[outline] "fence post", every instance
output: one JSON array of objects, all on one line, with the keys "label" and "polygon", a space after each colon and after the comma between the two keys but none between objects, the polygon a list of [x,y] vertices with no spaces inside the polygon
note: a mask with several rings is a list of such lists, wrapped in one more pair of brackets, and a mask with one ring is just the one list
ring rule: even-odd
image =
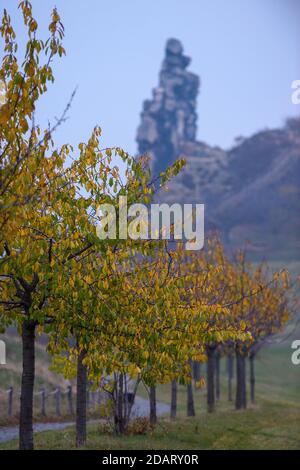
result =
[{"label": "fence post", "polygon": [[13,386],[9,387],[8,392],[8,416],[12,416],[13,406],[13,387],[11,387]]},{"label": "fence post", "polygon": [[44,386],[41,390],[41,414],[42,416],[46,416],[46,394]]},{"label": "fence post", "polygon": [[60,387],[57,387],[55,395],[56,411],[56,415],[60,416],[61,415],[60,406],[61,392]]},{"label": "fence post", "polygon": [[67,394],[68,400],[69,414],[73,415],[74,414],[73,410],[73,406],[72,391],[72,386],[70,385],[69,384]]}]

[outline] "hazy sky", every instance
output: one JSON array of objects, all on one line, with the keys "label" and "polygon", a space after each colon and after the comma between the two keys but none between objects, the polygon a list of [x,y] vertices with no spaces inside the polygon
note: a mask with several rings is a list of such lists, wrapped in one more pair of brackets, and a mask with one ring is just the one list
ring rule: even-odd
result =
[{"label": "hazy sky", "polygon": [[[32,0],[34,14],[44,31],[52,7],[56,5],[66,28],[65,47],[68,55],[55,66],[56,81],[40,105],[39,118],[44,123],[61,113],[73,89],[79,86],[70,114],[70,118],[56,134],[56,141],[60,144],[64,142],[75,144],[88,138],[90,131],[97,122],[103,128],[103,145],[119,145],[132,153],[136,152],[135,136],[143,100],[150,97],[152,88],[158,84],[158,74],[163,57],[166,40],[171,37],[181,39],[186,54],[193,58],[189,69],[201,77],[201,88],[198,100],[198,138],[214,145],[229,147],[238,135],[248,136],[260,129],[280,126],[286,117],[300,114],[300,107],[291,103],[291,82],[300,77],[300,0],[68,0]],[[11,14],[20,40],[25,39],[17,8],[19,0],[0,0],[1,10],[6,7]]]}]

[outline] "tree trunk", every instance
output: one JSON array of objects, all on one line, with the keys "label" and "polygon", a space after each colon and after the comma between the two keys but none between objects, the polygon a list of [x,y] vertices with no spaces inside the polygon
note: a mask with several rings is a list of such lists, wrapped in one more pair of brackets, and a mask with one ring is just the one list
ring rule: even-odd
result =
[{"label": "tree trunk", "polygon": [[221,356],[219,352],[220,351],[216,351],[215,358],[215,366],[216,384],[216,400],[219,400],[220,398],[220,360]]},{"label": "tree trunk", "polygon": [[13,412],[13,388],[11,385],[8,390],[8,416],[12,416]]},{"label": "tree trunk", "polygon": [[187,416],[191,417],[195,416],[195,411],[193,395],[193,388],[192,381],[193,367],[192,360],[189,361],[190,369],[190,378],[191,382],[187,384]]},{"label": "tree trunk", "polygon": [[207,409],[209,413],[214,412],[215,410],[215,387],[214,383],[215,369],[215,347],[213,346],[207,346],[206,350],[207,352]]},{"label": "tree trunk", "polygon": [[41,390],[41,415],[45,417],[46,415],[46,392],[44,386]]},{"label": "tree trunk", "polygon": [[[128,426],[132,409],[134,402],[139,383],[141,379],[139,377],[136,381],[134,388],[130,393],[128,390],[128,382],[127,375],[123,373],[115,373],[114,376],[115,385],[113,394],[114,410],[114,432],[116,435],[120,435],[124,434]],[[156,402],[155,404],[155,414],[156,412]]]},{"label": "tree trunk", "polygon": [[85,351],[80,351],[78,356],[77,367],[77,385],[76,408],[76,447],[83,447],[86,443],[86,430],[87,408],[87,371],[86,367],[82,362],[85,356]]},{"label": "tree trunk", "polygon": [[115,426],[114,428],[115,434],[119,435],[123,434],[125,429],[124,416],[124,375],[120,372],[118,375],[117,373],[116,384],[115,410],[114,422]]},{"label": "tree trunk", "polygon": [[253,353],[252,352],[249,358],[250,366],[250,393],[251,403],[254,404],[255,402],[255,367],[254,363],[255,359],[255,354]]},{"label": "tree trunk", "polygon": [[228,400],[231,401],[232,401],[232,384],[234,365],[234,359],[232,354],[229,354],[227,358],[227,365],[228,383]]},{"label": "tree trunk", "polygon": [[201,376],[201,363],[198,361],[193,361],[193,378],[196,382],[200,380]]},{"label": "tree trunk", "polygon": [[241,409],[245,409],[247,407],[246,392],[246,364],[245,357],[242,352],[238,351],[236,353],[236,401],[235,406],[237,410]]},{"label": "tree trunk", "polygon": [[188,383],[187,386],[187,416],[191,417],[195,416],[195,411],[193,395],[193,388],[192,383]]},{"label": "tree trunk", "polygon": [[155,425],[157,422],[156,403],[156,388],[155,386],[151,386],[150,389],[149,397],[150,407],[150,423],[151,425]]},{"label": "tree trunk", "polygon": [[171,385],[171,406],[170,415],[171,419],[175,419],[176,418],[177,410],[177,383],[176,379],[173,379]]},{"label": "tree trunk", "polygon": [[20,415],[19,440],[19,446],[20,450],[33,450],[33,398],[35,369],[35,332],[36,322],[29,320],[25,320],[22,325],[22,346],[23,362],[22,377],[21,392]]}]

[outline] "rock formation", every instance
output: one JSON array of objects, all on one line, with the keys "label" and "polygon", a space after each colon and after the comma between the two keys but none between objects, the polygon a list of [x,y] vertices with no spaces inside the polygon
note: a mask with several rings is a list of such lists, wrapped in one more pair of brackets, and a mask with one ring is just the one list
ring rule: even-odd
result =
[{"label": "rock formation", "polygon": [[159,202],[204,203],[206,231],[213,228],[220,231],[225,241],[232,247],[242,246],[247,238],[252,242],[252,250],[268,256],[276,257],[299,253],[300,243],[300,118],[289,119],[283,128],[258,132],[250,138],[239,139],[233,148],[227,151],[196,140],[196,100],[200,82],[198,76],[186,70],[191,60],[184,55],[181,43],[175,39],[170,39],[167,43],[159,81],[159,86],[153,90],[153,98],[144,102],[141,120],[137,135],[138,149],[140,154],[149,154],[152,158],[152,168],[155,174],[163,170],[178,157],[186,157],[186,166],[169,185],[169,192],[159,193]]},{"label": "rock formation", "polygon": [[175,39],[169,39],[166,45],[165,55],[160,74],[158,87],[153,89],[153,99],[144,101],[141,123],[137,135],[138,149],[140,154],[150,154],[153,159],[152,163],[154,172],[160,172],[180,154],[180,143],[185,140],[194,141],[196,137],[196,122],[197,118],[196,109],[196,102],[199,86],[199,80],[198,76],[186,70],[190,62],[190,58],[183,54],[183,48],[180,42]]}]

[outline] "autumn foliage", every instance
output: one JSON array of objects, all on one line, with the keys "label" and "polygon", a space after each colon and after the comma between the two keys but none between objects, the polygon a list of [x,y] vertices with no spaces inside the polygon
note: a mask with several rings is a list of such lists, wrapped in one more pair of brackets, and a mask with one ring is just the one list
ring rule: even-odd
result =
[{"label": "autumn foliage", "polygon": [[[34,121],[37,102],[54,80],[52,62],[66,54],[63,46],[64,28],[57,10],[53,10],[49,26],[49,36],[46,40],[38,39],[38,25],[32,14],[31,2],[24,0],[19,6],[28,35],[23,63],[18,62],[16,36],[8,14],[4,11],[0,30],[4,47],[0,73],[0,81],[4,90],[4,98],[0,110],[0,320],[3,329],[12,324],[18,327],[23,343],[23,368],[20,425],[20,449],[33,449],[32,404],[34,380],[34,351],[36,334],[45,333],[49,336],[48,350],[53,356],[56,369],[68,376],[75,375],[79,363],[84,380],[98,384],[103,377],[107,378],[106,386],[115,401],[115,423],[117,432],[124,432],[129,422],[130,410],[124,400],[127,377],[148,386],[179,380],[189,383],[191,379],[190,361],[206,362],[208,348],[231,348],[238,354],[247,355],[258,343],[281,329],[290,317],[289,303],[286,293],[289,287],[288,273],[283,272],[270,277],[262,266],[255,268],[248,266],[241,252],[233,262],[228,259],[220,241],[213,237],[207,242],[206,250],[200,253],[187,252],[179,242],[172,250],[166,241],[99,240],[96,233],[97,207],[104,202],[118,207],[118,196],[126,195],[129,202],[150,202],[157,188],[161,187],[179,172],[184,162],[178,161],[159,176],[159,184],[153,179],[145,157],[134,159],[121,148],[101,148],[101,129],[95,126],[87,143],[79,143],[76,149],[68,144],[56,149],[54,138],[56,128],[62,124],[70,108],[71,100],[59,120],[44,130]],[[78,446],[86,442],[84,425],[78,438]]]}]

